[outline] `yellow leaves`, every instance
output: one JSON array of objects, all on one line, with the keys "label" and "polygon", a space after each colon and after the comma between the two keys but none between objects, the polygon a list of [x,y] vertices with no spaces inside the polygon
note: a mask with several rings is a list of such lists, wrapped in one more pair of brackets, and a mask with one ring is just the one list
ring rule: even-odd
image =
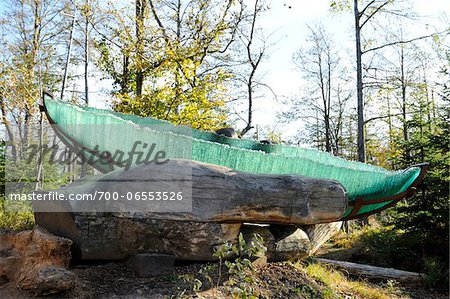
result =
[{"label": "yellow leaves", "polygon": [[38,106],[35,104],[40,97],[39,91],[39,87],[35,80],[34,71],[26,64],[17,62],[13,65],[6,65],[1,66],[0,93],[3,103],[9,113],[13,113],[16,115],[15,120],[19,123],[23,122],[23,112],[29,116],[31,116],[38,112]]},{"label": "yellow leaves", "polygon": [[330,10],[333,12],[340,12],[346,10],[350,10],[351,8],[351,4],[349,0],[337,0],[335,1],[331,1],[330,6]]},{"label": "yellow leaves", "polygon": [[176,55],[175,51],[172,50],[172,48],[167,48],[166,53],[169,59],[172,59],[176,57],[178,55]]},{"label": "yellow leaves", "polygon": [[187,125],[196,129],[209,130],[214,130],[220,127],[226,120],[225,102],[226,90],[216,78],[209,76],[202,78],[196,78],[198,84],[195,88],[186,83],[187,78],[179,78],[178,84],[174,84],[174,77],[167,76],[165,81],[159,82],[158,86],[151,89],[147,88],[141,97],[137,97],[126,95],[118,95],[113,108],[117,111],[144,116],[149,116],[170,121],[175,124]]},{"label": "yellow leaves", "polygon": [[[144,91],[141,97],[117,97],[115,109],[122,112],[154,117],[171,121],[176,124],[183,124],[202,129],[211,130],[221,125],[226,120],[225,101],[228,93],[224,82],[231,77],[227,72],[211,64],[210,53],[219,51],[226,43],[224,36],[228,28],[232,27],[231,21],[225,21],[225,16],[229,13],[224,10],[217,16],[209,0],[194,0],[186,11],[179,28],[177,10],[165,17],[160,16],[164,29],[154,22],[147,22],[145,34],[147,38],[143,40],[144,48],[137,48],[133,39],[122,39],[124,45],[133,50],[129,54],[130,62],[129,69],[131,75],[138,70],[143,70],[145,77]],[[148,59],[137,59],[134,53],[143,53],[143,57]],[[133,79],[127,83],[132,91]],[[130,30],[124,27],[124,31]]]}]

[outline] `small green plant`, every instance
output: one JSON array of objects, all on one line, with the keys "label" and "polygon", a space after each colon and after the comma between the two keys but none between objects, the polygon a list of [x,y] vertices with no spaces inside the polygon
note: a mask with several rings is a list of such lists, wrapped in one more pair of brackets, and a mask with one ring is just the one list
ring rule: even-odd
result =
[{"label": "small green plant", "polygon": [[16,203],[16,207],[19,206],[16,211],[7,208],[15,203],[8,201],[5,197],[5,188],[6,190],[5,181],[6,164],[5,147],[5,142],[0,140],[0,176],[2,180],[0,184],[0,229],[4,228],[8,229],[17,230],[22,230],[31,228],[34,224],[34,216],[31,209],[31,205],[28,203]]},{"label": "small green plant", "polygon": [[325,289],[321,292],[321,294],[322,298],[325,299],[332,299],[341,298],[334,294],[332,290],[327,288]]},{"label": "small green plant", "polygon": [[[294,293],[301,298],[306,298],[317,299],[321,298],[316,294],[316,292],[312,287],[307,284],[302,284],[297,287],[293,289]],[[331,298],[329,297],[324,297],[327,298]],[[330,297],[333,298],[335,297]]]},{"label": "small green plant", "polygon": [[215,272],[216,272],[218,267],[217,266],[216,264],[209,264],[207,265],[202,267],[199,272],[207,282],[208,282],[210,286],[213,286],[214,284],[213,279],[211,275]]},{"label": "small green plant", "polygon": [[[255,257],[263,257],[267,249],[264,244],[263,238],[259,234],[254,234],[250,242],[247,242],[241,232],[238,238],[238,242],[235,244],[228,242],[220,246],[215,250],[214,255],[215,257],[219,258],[219,277],[217,282],[217,286],[220,284],[222,264],[226,266],[230,275],[226,284],[232,287],[231,294],[233,298],[257,298],[252,285],[254,281],[251,274],[254,270],[250,258]],[[236,256],[235,260],[226,260],[223,262],[225,258],[228,258],[232,256]]]},{"label": "small green plant", "polygon": [[191,274],[182,274],[184,275],[179,275],[179,278],[186,282],[190,284],[192,284],[192,289],[194,292],[198,292],[200,291],[202,286],[202,282],[193,275]]},{"label": "small green plant", "polygon": [[228,257],[232,256],[232,255],[234,251],[232,242],[227,242],[215,248],[213,255],[213,256],[218,258],[219,260],[218,277],[216,285],[217,288],[220,284],[222,272],[223,263],[224,259],[228,258]]},{"label": "small green plant", "polygon": [[[202,267],[199,272],[202,277],[197,277],[192,274],[186,274],[180,275],[177,277],[192,286],[192,292],[200,292],[203,286],[205,281],[211,286],[219,287],[222,277],[222,270],[224,265],[229,275],[226,285],[231,287],[231,294],[233,298],[256,298],[254,290],[252,286],[254,282],[251,274],[254,270],[250,259],[253,257],[263,257],[267,249],[264,245],[264,240],[260,235],[254,234],[250,242],[246,241],[242,234],[240,234],[236,243],[228,242],[216,247],[214,251],[213,256],[219,259],[219,265],[215,264],[209,264]],[[213,273],[218,270],[218,279],[214,285]],[[183,290],[183,292],[179,293],[176,298],[183,298],[187,290]],[[234,260],[227,260],[234,257]]]},{"label": "small green plant", "polygon": [[0,195],[0,228],[10,229],[18,231],[22,230],[31,229],[34,224],[34,216],[31,210],[31,206],[29,211],[11,212],[6,209],[5,205],[6,200],[4,199],[3,195]]},{"label": "small green plant", "polygon": [[442,281],[442,273],[445,271],[437,258],[429,257],[425,258],[424,259],[425,277],[424,282],[425,286],[431,289],[438,288],[440,283],[446,283]]}]

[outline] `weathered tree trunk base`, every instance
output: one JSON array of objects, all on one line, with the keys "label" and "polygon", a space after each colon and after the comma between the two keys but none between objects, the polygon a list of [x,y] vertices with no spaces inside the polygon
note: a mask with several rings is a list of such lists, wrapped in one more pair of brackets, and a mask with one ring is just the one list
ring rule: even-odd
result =
[{"label": "weathered tree trunk base", "polygon": [[404,283],[415,284],[421,282],[424,276],[424,274],[388,268],[379,267],[362,264],[340,261],[318,258],[317,261],[339,267],[345,269],[349,273],[353,275],[359,276],[363,276],[371,279],[378,280],[395,280]]}]

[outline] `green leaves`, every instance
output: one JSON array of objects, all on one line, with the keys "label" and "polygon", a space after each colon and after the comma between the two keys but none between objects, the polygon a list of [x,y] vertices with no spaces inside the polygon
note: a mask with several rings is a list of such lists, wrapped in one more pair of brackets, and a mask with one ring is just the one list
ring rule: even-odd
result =
[{"label": "green leaves", "polygon": [[226,284],[233,287],[232,292],[232,298],[258,298],[254,292],[252,285],[254,281],[251,274],[254,271],[252,263],[249,258],[253,256],[259,257],[264,255],[267,250],[264,244],[263,238],[259,234],[254,234],[250,242],[246,241],[242,233],[240,233],[236,244],[228,242],[216,248],[213,256],[218,257],[220,260],[219,272],[220,271],[223,259],[233,256],[238,256],[232,261],[227,259],[224,263],[228,270],[230,276]]}]

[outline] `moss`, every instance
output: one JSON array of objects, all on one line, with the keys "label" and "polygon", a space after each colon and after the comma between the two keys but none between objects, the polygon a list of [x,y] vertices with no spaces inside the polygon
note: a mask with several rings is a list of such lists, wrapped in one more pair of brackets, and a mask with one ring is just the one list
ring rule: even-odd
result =
[{"label": "moss", "polygon": [[6,211],[5,206],[5,201],[4,197],[0,197],[0,229],[9,229],[18,231],[32,228],[34,225],[34,216],[32,210],[17,212],[12,212]]}]

